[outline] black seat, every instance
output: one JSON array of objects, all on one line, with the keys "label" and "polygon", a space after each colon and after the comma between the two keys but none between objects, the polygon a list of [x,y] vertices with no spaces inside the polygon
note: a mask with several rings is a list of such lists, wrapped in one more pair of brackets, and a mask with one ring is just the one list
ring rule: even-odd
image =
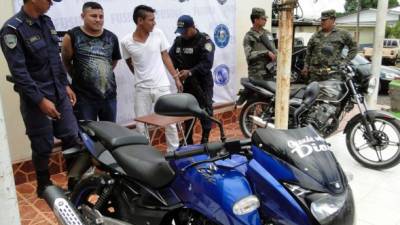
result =
[{"label": "black seat", "polygon": [[152,188],[158,189],[166,185],[174,179],[175,173],[168,163],[159,151],[151,146],[147,145],[130,145],[126,146],[123,146],[115,149],[112,154],[120,167],[127,173],[127,175],[135,179],[148,185]]},{"label": "black seat", "polygon": [[[250,83],[254,84],[253,85],[261,87],[273,93],[276,93],[276,82],[272,81],[268,81],[260,80],[249,78]],[[299,91],[301,89],[290,89],[290,98],[294,97]]]},{"label": "black seat", "polygon": [[121,146],[128,145],[145,145],[149,144],[147,138],[143,135],[137,132],[124,127],[112,122],[104,121],[90,121],[83,125],[84,129],[89,129],[89,132],[92,132],[108,150],[111,150]]},{"label": "black seat", "polygon": [[276,92],[276,83],[272,81],[267,81],[261,80],[250,78],[249,79],[250,83],[252,83],[252,84],[263,88],[274,93]]}]

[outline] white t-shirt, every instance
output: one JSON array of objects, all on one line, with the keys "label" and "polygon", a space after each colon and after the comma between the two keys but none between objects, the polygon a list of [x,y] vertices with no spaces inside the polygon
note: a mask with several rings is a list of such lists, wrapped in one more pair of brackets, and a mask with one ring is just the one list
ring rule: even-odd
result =
[{"label": "white t-shirt", "polygon": [[161,87],[166,86],[170,86],[167,72],[161,56],[161,52],[167,50],[170,46],[164,34],[160,29],[154,28],[145,42],[143,43],[133,40],[133,32],[124,37],[121,42],[122,55],[125,60],[131,58],[132,64],[134,68],[135,82],[135,86],[147,88]]}]

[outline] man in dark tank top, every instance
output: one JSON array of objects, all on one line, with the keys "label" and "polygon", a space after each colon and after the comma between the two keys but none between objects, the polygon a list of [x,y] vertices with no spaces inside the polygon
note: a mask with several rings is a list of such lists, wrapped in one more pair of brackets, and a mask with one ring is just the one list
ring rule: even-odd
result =
[{"label": "man in dark tank top", "polygon": [[75,114],[78,120],[102,120],[115,122],[116,118],[116,85],[115,76],[113,70],[121,56],[117,36],[110,31],[103,28],[104,20],[104,15],[102,6],[98,3],[94,2],[87,2],[83,5],[81,16],[83,20],[84,24],[68,31],[63,40],[62,49],[62,58],[65,66],[72,79],[72,87],[76,94],[77,98],[77,102],[74,108]]}]

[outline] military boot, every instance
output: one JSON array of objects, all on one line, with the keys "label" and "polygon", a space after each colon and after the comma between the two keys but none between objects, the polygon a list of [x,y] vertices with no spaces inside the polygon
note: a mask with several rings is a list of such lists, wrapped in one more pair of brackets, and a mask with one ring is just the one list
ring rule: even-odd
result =
[{"label": "military boot", "polygon": [[39,198],[43,198],[43,194],[46,187],[53,185],[53,184],[50,179],[50,175],[48,170],[46,171],[36,171],[37,183],[37,189],[36,191],[37,195]]}]

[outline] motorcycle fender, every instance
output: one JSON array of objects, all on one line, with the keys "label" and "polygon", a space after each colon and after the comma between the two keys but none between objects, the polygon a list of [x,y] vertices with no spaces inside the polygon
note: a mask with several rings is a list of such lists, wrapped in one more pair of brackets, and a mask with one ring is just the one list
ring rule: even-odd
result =
[{"label": "motorcycle fender", "polygon": [[[378,110],[369,110],[364,113],[369,117],[370,121],[378,116],[384,117],[390,120],[397,120],[394,116],[384,111]],[[349,132],[351,127],[352,127],[361,120],[362,116],[362,114],[360,113],[355,116],[347,123],[343,133],[347,133]]]}]

